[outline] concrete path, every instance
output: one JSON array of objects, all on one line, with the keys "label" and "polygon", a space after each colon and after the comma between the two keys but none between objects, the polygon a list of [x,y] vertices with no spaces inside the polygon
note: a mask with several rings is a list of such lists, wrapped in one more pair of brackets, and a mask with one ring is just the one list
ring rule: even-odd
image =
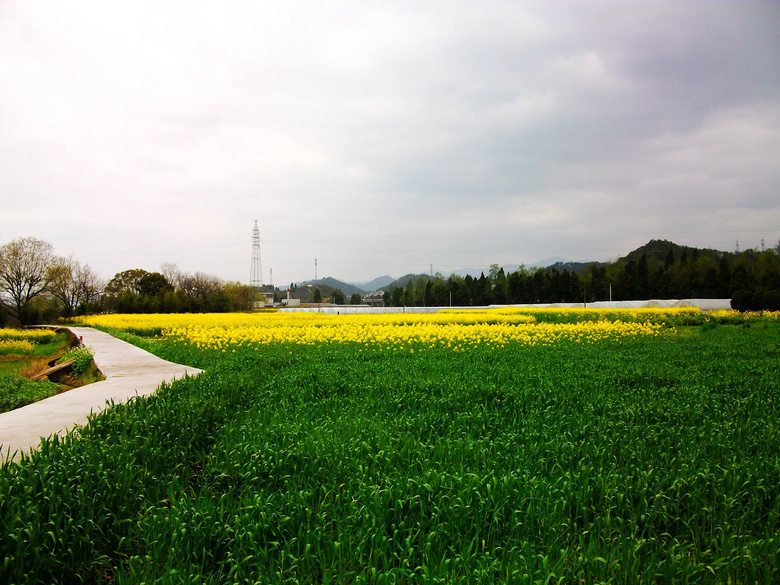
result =
[{"label": "concrete path", "polygon": [[0,461],[7,458],[18,460],[22,453],[38,447],[42,437],[48,437],[54,434],[64,434],[76,426],[86,424],[88,415],[102,411],[108,406],[108,401],[125,402],[135,396],[146,396],[154,393],[161,383],[199,374],[203,370],[166,361],[106,333],[87,327],[69,327],[72,331],[93,354],[95,363],[107,380],[70,390],[33,404],[0,415]]}]

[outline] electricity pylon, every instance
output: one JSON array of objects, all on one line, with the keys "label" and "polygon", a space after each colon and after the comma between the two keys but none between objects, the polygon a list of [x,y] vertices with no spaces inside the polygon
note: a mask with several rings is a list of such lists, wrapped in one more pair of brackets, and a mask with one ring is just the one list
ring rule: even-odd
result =
[{"label": "electricity pylon", "polygon": [[257,220],[255,220],[252,237],[252,257],[250,275],[250,285],[258,290],[261,290],[263,286],[263,280],[260,243],[260,232],[258,226]]}]

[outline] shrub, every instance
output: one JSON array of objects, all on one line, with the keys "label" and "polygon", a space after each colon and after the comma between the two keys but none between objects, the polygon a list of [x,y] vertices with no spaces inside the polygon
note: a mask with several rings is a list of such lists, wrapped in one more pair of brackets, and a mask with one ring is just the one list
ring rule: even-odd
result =
[{"label": "shrub", "polygon": [[79,347],[70,350],[62,357],[60,361],[63,362],[71,359],[75,359],[72,368],[74,373],[78,375],[85,374],[89,369],[93,360],[93,356],[88,348],[84,347]]},{"label": "shrub", "polygon": [[771,311],[775,311],[780,310],[780,290],[775,289],[771,290],[764,289],[760,289],[754,292],[753,298],[754,310]]},{"label": "shrub", "polygon": [[731,304],[732,308],[739,311],[775,311],[780,310],[780,290],[776,289],[765,289],[761,288],[754,291],[744,290],[737,291],[732,295]]},{"label": "shrub", "polygon": [[731,308],[738,311],[747,311],[752,310],[753,300],[753,293],[748,290],[740,290],[734,292],[731,299]]}]

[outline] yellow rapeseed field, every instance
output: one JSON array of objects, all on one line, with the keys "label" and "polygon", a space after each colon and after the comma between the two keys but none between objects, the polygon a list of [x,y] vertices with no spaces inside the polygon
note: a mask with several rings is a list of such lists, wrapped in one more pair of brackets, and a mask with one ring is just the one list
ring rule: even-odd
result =
[{"label": "yellow rapeseed field", "polygon": [[31,342],[26,340],[6,339],[0,339],[0,355],[11,354],[28,354],[32,352],[34,348],[34,344]]},{"label": "yellow rapeseed field", "polygon": [[775,319],[780,319],[780,311],[750,311],[742,312],[730,309],[722,309],[708,312],[708,316],[713,319],[732,318],[748,318],[759,317]]},{"label": "yellow rapeseed field", "polygon": [[86,325],[127,330],[190,342],[202,348],[229,350],[242,346],[287,343],[295,344],[350,343],[377,345],[395,349],[410,349],[432,345],[445,346],[457,351],[478,345],[502,346],[508,343],[519,343],[529,345],[550,344],[565,340],[583,342],[659,334],[664,325],[633,315],[630,320],[606,319],[561,323],[538,322],[528,311],[499,309],[474,311],[463,310],[424,314],[409,313],[336,315],[313,313],[217,314],[125,315],[109,315],[85,317],[80,320]]},{"label": "yellow rapeseed field", "polygon": [[23,341],[27,341],[33,343],[43,343],[52,341],[55,337],[56,333],[49,329],[24,329],[0,328],[0,341],[16,340]]},{"label": "yellow rapeseed field", "polygon": [[56,332],[46,329],[22,329],[0,328],[0,355],[17,354],[28,354],[32,352],[36,343],[47,343],[53,341],[56,336]]}]

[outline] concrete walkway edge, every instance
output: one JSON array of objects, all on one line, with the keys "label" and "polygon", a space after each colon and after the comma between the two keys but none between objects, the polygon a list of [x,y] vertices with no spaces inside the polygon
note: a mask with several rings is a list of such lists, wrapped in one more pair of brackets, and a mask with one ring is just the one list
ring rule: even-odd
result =
[{"label": "concrete walkway edge", "polygon": [[93,354],[95,364],[105,377],[105,380],[74,389],[0,415],[0,461],[7,459],[18,461],[22,454],[38,447],[42,438],[49,437],[55,434],[63,435],[77,426],[85,426],[89,415],[104,410],[111,402],[118,403],[126,402],[132,398],[146,396],[155,392],[163,382],[169,383],[175,379],[201,374],[200,369],[163,360],[139,348],[101,331],[86,327],[68,327]]}]

